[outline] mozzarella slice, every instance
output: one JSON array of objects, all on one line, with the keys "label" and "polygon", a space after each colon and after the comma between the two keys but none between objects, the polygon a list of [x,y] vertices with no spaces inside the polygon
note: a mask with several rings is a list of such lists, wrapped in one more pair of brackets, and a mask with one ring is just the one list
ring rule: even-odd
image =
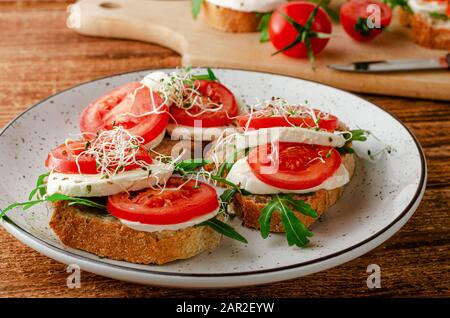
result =
[{"label": "mozzarella slice", "polygon": [[160,232],[165,230],[169,230],[173,231],[182,229],[194,226],[212,218],[216,216],[219,211],[218,207],[216,210],[193,219],[182,223],[174,224],[162,225],[144,224],[139,222],[129,221],[123,219],[119,219],[123,225],[139,231],[150,232]]},{"label": "mozzarella slice", "polygon": [[168,132],[172,140],[183,140],[206,141],[211,141],[216,139],[223,135],[224,131],[228,131],[225,133],[234,133],[237,129],[233,126],[229,126],[207,127],[196,127],[180,125],[177,125],[173,123],[169,123],[167,129]]},{"label": "mozzarella slice", "polygon": [[147,188],[166,181],[172,175],[173,169],[172,165],[157,162],[149,166],[150,170],[136,169],[119,173],[108,178],[99,174],[67,174],[55,172],[51,172],[48,178],[47,185],[47,194],[50,195],[55,193],[59,193],[73,197],[98,197],[111,195],[126,191],[135,191]]},{"label": "mozzarella slice", "polygon": [[447,7],[447,3],[445,2],[434,1],[414,0],[409,0],[408,3],[410,7],[413,12],[425,12],[430,13],[434,12],[438,13],[445,14],[446,9]]},{"label": "mozzarella slice", "polygon": [[148,74],[142,79],[141,83],[153,91],[159,91],[159,88],[166,83],[170,81],[170,77],[167,73],[160,71],[156,71]]},{"label": "mozzarella slice", "polygon": [[285,0],[207,0],[207,2],[214,4],[218,6],[244,12],[269,12],[274,10],[282,4],[288,2]]},{"label": "mozzarella slice", "polygon": [[239,185],[242,188],[254,194],[264,194],[287,193],[294,193],[301,194],[314,192],[321,189],[330,190],[343,186],[349,182],[350,178],[348,171],[342,164],[335,173],[321,184],[312,188],[300,190],[291,190],[278,188],[267,184],[258,179],[253,173],[247,161],[247,157],[236,161],[226,178],[229,181]]},{"label": "mozzarella slice", "polygon": [[273,127],[269,128],[265,128],[257,130],[250,130],[242,134],[238,135],[236,139],[237,149],[241,149],[250,148],[270,143],[283,142],[293,142],[334,147],[341,147],[345,145],[346,141],[344,137],[340,134],[336,134],[325,131],[316,131],[312,129],[296,127]]}]

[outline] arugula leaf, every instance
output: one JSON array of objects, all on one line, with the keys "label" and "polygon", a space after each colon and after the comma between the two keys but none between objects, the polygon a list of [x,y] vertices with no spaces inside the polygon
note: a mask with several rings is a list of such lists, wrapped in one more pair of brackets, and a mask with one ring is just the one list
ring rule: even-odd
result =
[{"label": "arugula leaf", "polygon": [[[195,75],[192,75],[192,80],[210,80],[210,76],[207,74],[199,74]],[[186,81],[184,82],[188,83],[190,82]]]},{"label": "arugula leaf", "polygon": [[175,171],[184,174],[192,172],[194,172],[199,168],[205,166],[205,165],[210,163],[210,161],[205,159],[189,159],[181,162],[175,165],[174,170]]},{"label": "arugula leaf", "polygon": [[220,198],[221,202],[226,203],[230,203],[231,201],[231,200],[238,191],[237,190],[237,189],[232,188],[234,189],[226,189],[220,196]]},{"label": "arugula leaf", "polygon": [[269,33],[268,31],[270,19],[272,15],[272,12],[270,12],[262,14],[260,22],[258,26],[258,30],[260,33],[260,42],[263,43],[269,41]]},{"label": "arugula leaf", "polygon": [[[238,192],[244,195],[250,194],[251,193],[239,187],[239,186],[227,180],[221,176],[215,175],[211,175],[211,179],[226,184],[231,187],[231,189],[227,189],[221,194],[219,198],[220,206],[220,211],[224,213],[228,213],[228,208],[229,204],[235,195]],[[218,232],[224,235],[237,240],[241,242],[247,243],[247,240],[233,229],[232,227],[225,223],[214,218],[199,224],[202,225],[206,225],[211,227]],[[190,159],[179,163],[176,165],[174,171],[184,175],[195,173],[197,169],[211,162],[209,160],[201,159]]]},{"label": "arugula leaf", "polygon": [[359,129],[361,130],[351,130],[352,136],[351,140],[354,141],[365,141],[367,140],[367,136],[369,133],[368,131]]},{"label": "arugula leaf", "polygon": [[234,164],[234,162],[225,162],[221,164],[218,170],[217,175],[221,177],[223,176],[224,172],[225,171],[229,172],[233,166]]},{"label": "arugula leaf", "polygon": [[309,242],[308,237],[312,237],[312,234],[300,221],[295,215],[294,212],[285,205],[282,204],[280,207],[281,219],[283,226],[285,230],[288,243],[289,246],[295,245],[301,247],[306,246]]},{"label": "arugula leaf", "polygon": [[71,205],[77,204],[91,207],[100,209],[106,211],[106,206],[102,204],[100,204],[92,200],[86,199],[87,198],[71,197],[57,193],[55,193],[45,198],[45,201],[53,202],[62,201],[68,201],[70,206]]},{"label": "arugula leaf", "polygon": [[433,12],[429,13],[430,16],[431,17],[438,20],[446,21],[450,20],[450,18],[445,14],[437,12]]},{"label": "arugula leaf", "polygon": [[192,15],[194,19],[198,19],[197,18],[200,12],[203,0],[192,0],[191,3],[191,5]]},{"label": "arugula leaf", "polygon": [[219,79],[215,76],[215,75],[211,68],[207,68],[207,70],[209,77],[211,81],[215,81]]},{"label": "arugula leaf", "polygon": [[360,129],[356,129],[358,130],[351,130],[350,133],[344,133],[343,136],[347,141],[366,141],[368,136],[370,133],[369,131]]},{"label": "arugula leaf", "polygon": [[[210,163],[210,161],[205,159],[189,159],[179,163],[175,166],[174,171],[182,175],[190,174],[196,172],[198,168]],[[215,181],[223,183],[237,190],[240,194],[245,195],[250,195],[251,193],[241,188],[237,185],[227,180],[223,177],[219,175],[211,175],[211,179],[215,180]]]},{"label": "arugula leaf", "polygon": [[[199,224],[202,225],[207,225],[211,227],[218,232],[224,235],[239,241],[242,242],[247,243],[247,240],[236,231],[229,225],[215,218],[214,218]],[[235,194],[238,192],[237,189],[227,189],[221,194],[219,198],[220,206],[220,212],[228,214],[228,207]]]},{"label": "arugula leaf", "polygon": [[251,192],[248,191],[244,189],[242,189],[237,185],[232,182],[231,182],[224,178],[216,175],[211,175],[211,179],[225,184],[237,190],[237,192],[238,192],[243,195],[251,195]]},{"label": "arugula leaf", "polygon": [[11,204],[0,211],[0,218],[1,218],[10,210],[11,210],[16,207],[22,206],[26,207],[30,207],[36,204],[43,202],[43,200],[31,200],[33,201],[28,201],[24,202],[16,203]]},{"label": "arugula leaf", "polygon": [[207,68],[207,74],[202,74],[192,75],[192,79],[195,80],[203,80],[214,81],[218,81],[218,79],[214,73],[211,68]]},{"label": "arugula leaf", "polygon": [[41,198],[42,197],[45,195],[46,191],[45,178],[49,176],[50,172],[47,172],[40,175],[37,180],[35,188],[31,191],[29,195],[28,200],[32,200],[32,199],[36,194],[38,191]]},{"label": "arugula leaf", "polygon": [[402,8],[404,10],[409,13],[414,13],[408,3],[408,0],[381,0],[386,4],[392,9],[393,9],[398,6]]},{"label": "arugula leaf", "polygon": [[41,199],[25,201],[25,202],[14,203],[8,206],[0,211],[0,217],[2,217],[10,210],[16,207],[22,206],[25,211],[35,205],[46,202],[68,201],[69,205],[78,204],[82,205],[96,208],[106,210],[106,206],[85,198],[71,197],[62,194],[56,193]]},{"label": "arugula leaf", "polygon": [[287,239],[289,246],[295,245],[301,247],[306,246],[309,242],[308,237],[312,237],[312,234],[301,222],[289,206],[291,206],[298,212],[308,216],[316,218],[317,214],[312,208],[311,206],[302,200],[297,200],[293,198],[293,195],[289,194],[280,195],[275,194],[270,202],[263,208],[259,220],[261,236],[266,239],[270,231],[270,224],[273,212],[278,211],[281,217],[281,221],[285,230]]},{"label": "arugula leaf", "polygon": [[295,208],[295,210],[307,216],[309,216],[315,218],[318,216],[315,210],[308,204],[304,201],[302,200],[298,200],[294,199],[292,194],[288,194],[283,196],[284,199]]},{"label": "arugula leaf", "polygon": [[215,218],[210,219],[199,224],[205,226],[209,226],[219,233],[220,233],[228,237],[244,243],[248,243],[247,239],[238,233],[234,228],[227,224]]},{"label": "arugula leaf", "polygon": [[[62,194],[56,193],[49,196],[45,196],[46,192],[45,178],[49,175],[49,171],[40,175],[37,180],[35,188],[31,191],[28,197],[28,201],[14,203],[0,210],[0,218],[4,216],[7,212],[17,207],[21,207],[26,210],[38,204],[46,202],[67,201],[69,202],[69,205],[78,204],[96,208],[106,210],[106,206],[85,198],[71,197]],[[34,196],[37,199],[33,200]]]},{"label": "arugula leaf", "polygon": [[342,154],[350,154],[354,153],[354,151],[351,147],[345,146],[337,148],[336,148],[339,153]]},{"label": "arugula leaf", "polygon": [[262,208],[261,215],[258,220],[260,225],[260,229],[261,235],[264,239],[267,238],[270,232],[270,226],[271,220],[273,213],[278,206],[278,202],[274,201],[270,201],[263,209]]},{"label": "arugula leaf", "polygon": [[234,197],[237,192],[237,190],[235,189],[227,189],[220,195],[219,199],[220,205],[220,211],[224,213],[228,214],[228,207],[231,201]]}]

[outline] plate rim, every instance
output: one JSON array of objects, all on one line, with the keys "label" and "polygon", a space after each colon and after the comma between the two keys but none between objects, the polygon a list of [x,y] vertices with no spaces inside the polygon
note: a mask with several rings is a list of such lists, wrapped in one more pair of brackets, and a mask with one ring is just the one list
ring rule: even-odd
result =
[{"label": "plate rim", "polygon": [[[341,257],[375,240],[394,227],[403,219],[422,196],[422,192],[427,178],[427,172],[426,159],[421,145],[417,138],[411,131],[398,117],[384,109],[380,106],[354,93],[312,80],[300,78],[294,76],[279,74],[272,72],[264,72],[227,67],[211,67],[220,70],[242,71],[251,73],[275,75],[317,84],[349,95],[372,105],[391,117],[406,130],[414,142],[419,152],[421,172],[419,183],[415,193],[410,202],[396,218],[386,226],[362,241],[344,249],[331,254],[307,261],[284,266],[267,269],[243,272],[227,273],[184,273],[157,271],[149,269],[132,268],[117,264],[113,264],[104,262],[71,252],[63,248],[54,246],[35,236],[15,223],[9,217],[5,216],[0,220],[0,224],[11,234],[17,239],[15,235],[17,231],[39,244],[54,251],[55,252],[65,254],[65,256],[80,259],[87,262],[92,262],[107,267],[112,267],[126,272],[157,275],[175,277],[209,278],[220,277],[238,277],[280,272],[296,269],[327,261],[331,261],[335,258]],[[149,71],[164,70],[172,70],[176,67],[165,67],[163,68],[148,68],[118,73],[97,78],[79,83],[49,96],[37,102],[20,113],[7,123],[0,131],[0,137],[20,118],[28,112],[49,100],[57,96],[84,85],[114,77]],[[400,228],[394,231],[395,232],[376,246],[384,242],[397,232]],[[204,70],[207,66],[197,67]],[[357,257],[367,253],[367,251]],[[12,232],[13,228],[15,233]]]}]

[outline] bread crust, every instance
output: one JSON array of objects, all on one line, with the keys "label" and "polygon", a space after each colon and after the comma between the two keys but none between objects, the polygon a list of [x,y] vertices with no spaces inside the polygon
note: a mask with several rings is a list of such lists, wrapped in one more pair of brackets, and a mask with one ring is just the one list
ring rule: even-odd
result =
[{"label": "bread crust", "polygon": [[399,23],[403,26],[407,27],[411,27],[411,22],[413,15],[414,14],[407,11],[400,7],[398,10],[398,17]]},{"label": "bread crust", "polygon": [[208,144],[208,142],[185,140],[173,140],[169,137],[166,136],[159,145],[152,149],[154,151],[150,151],[150,155],[153,159],[160,154],[167,156],[173,156],[175,158],[184,153],[182,160],[193,159],[197,155],[195,151],[199,151],[202,155],[204,147]]},{"label": "bread crust", "polygon": [[[234,196],[233,204],[233,208],[237,215],[241,217],[243,221],[243,225],[249,228],[259,229],[260,226],[258,221],[262,210],[271,199],[272,199],[270,195],[255,195],[245,196],[238,194]],[[332,190],[320,190],[308,195],[294,195],[294,199],[303,200],[310,205],[317,212],[318,216],[317,218],[313,218],[294,211],[295,214],[302,223],[307,227],[311,226],[326,210],[337,202],[344,192],[344,187],[340,187]],[[284,232],[284,230],[279,212],[275,211],[271,219],[270,232]],[[342,163],[348,171],[351,177],[353,175],[355,168],[355,160],[353,154],[345,154],[342,159]]]},{"label": "bread crust", "polygon": [[412,17],[411,21],[412,35],[414,41],[418,44],[425,47],[436,49],[450,50],[450,29],[445,27],[440,26],[438,22],[425,13],[415,13]]},{"label": "bread crust", "polygon": [[65,246],[86,251],[107,258],[141,264],[162,264],[181,259],[186,259],[218,246],[223,236],[207,226],[190,227],[175,231],[149,232],[137,231],[125,226],[116,218],[111,215],[92,208],[74,205],[70,206],[65,202],[60,201],[54,204],[54,211],[50,223],[52,229]]},{"label": "bread crust", "polygon": [[213,28],[225,32],[240,33],[257,32],[259,24],[261,19],[261,15],[253,12],[242,12],[212,4],[207,1],[203,1],[202,14],[202,18]]}]

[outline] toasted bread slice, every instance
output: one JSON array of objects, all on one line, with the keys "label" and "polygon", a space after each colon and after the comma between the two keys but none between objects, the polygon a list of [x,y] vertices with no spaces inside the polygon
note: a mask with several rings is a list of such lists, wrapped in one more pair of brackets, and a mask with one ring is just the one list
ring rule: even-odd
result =
[{"label": "toasted bread slice", "polygon": [[[244,226],[251,228],[259,229],[260,226],[258,220],[261,214],[261,211],[272,198],[270,195],[254,195],[244,196],[237,194],[234,199],[233,204],[233,208],[237,215],[242,218]],[[310,205],[317,213],[319,218],[329,207],[335,204],[342,195],[344,191],[344,187],[340,187],[332,190],[320,190],[311,194],[303,195],[294,195],[294,199],[303,200]],[[276,210],[272,216],[270,228],[271,232],[284,232],[284,230],[279,213]],[[342,157],[343,163],[351,176],[353,175],[355,167],[355,160],[353,154],[347,154]],[[294,211],[295,214],[303,224],[307,227],[314,223],[317,219],[299,213]]]},{"label": "toasted bread slice", "polygon": [[433,18],[427,13],[415,13],[412,17],[411,21],[412,35],[415,42],[420,45],[426,47],[436,49],[450,50],[450,29],[448,21],[441,21],[437,19]]},{"label": "toasted bread slice", "polygon": [[170,137],[165,136],[161,143],[157,146],[153,148],[153,152],[149,152],[152,157],[156,157],[159,154],[170,156],[173,148],[178,142],[179,144],[179,140],[171,140]]},{"label": "toasted bread slice", "polygon": [[261,14],[250,12],[244,12],[222,7],[212,4],[207,1],[203,1],[202,16],[207,22],[211,27],[224,32],[241,33],[256,32],[258,28],[261,18]]},{"label": "toasted bread slice", "polygon": [[410,27],[411,25],[411,21],[414,14],[412,13],[407,11],[400,7],[398,10],[398,18],[400,25],[407,27]]},{"label": "toasted bread slice", "polygon": [[161,143],[150,151],[150,155],[154,158],[161,154],[161,155],[170,156],[176,158],[183,153],[182,160],[191,159],[202,155],[203,149],[208,143],[208,142],[185,140],[173,140],[169,137],[166,136]]},{"label": "toasted bread slice", "polygon": [[69,247],[86,251],[107,258],[143,264],[162,264],[181,259],[186,259],[218,246],[221,240],[221,235],[207,226],[190,227],[176,231],[148,232],[138,231],[125,226],[116,218],[109,214],[96,209],[78,205],[69,206],[66,202],[61,202],[54,203],[54,211],[50,223],[51,227],[63,244]]}]

